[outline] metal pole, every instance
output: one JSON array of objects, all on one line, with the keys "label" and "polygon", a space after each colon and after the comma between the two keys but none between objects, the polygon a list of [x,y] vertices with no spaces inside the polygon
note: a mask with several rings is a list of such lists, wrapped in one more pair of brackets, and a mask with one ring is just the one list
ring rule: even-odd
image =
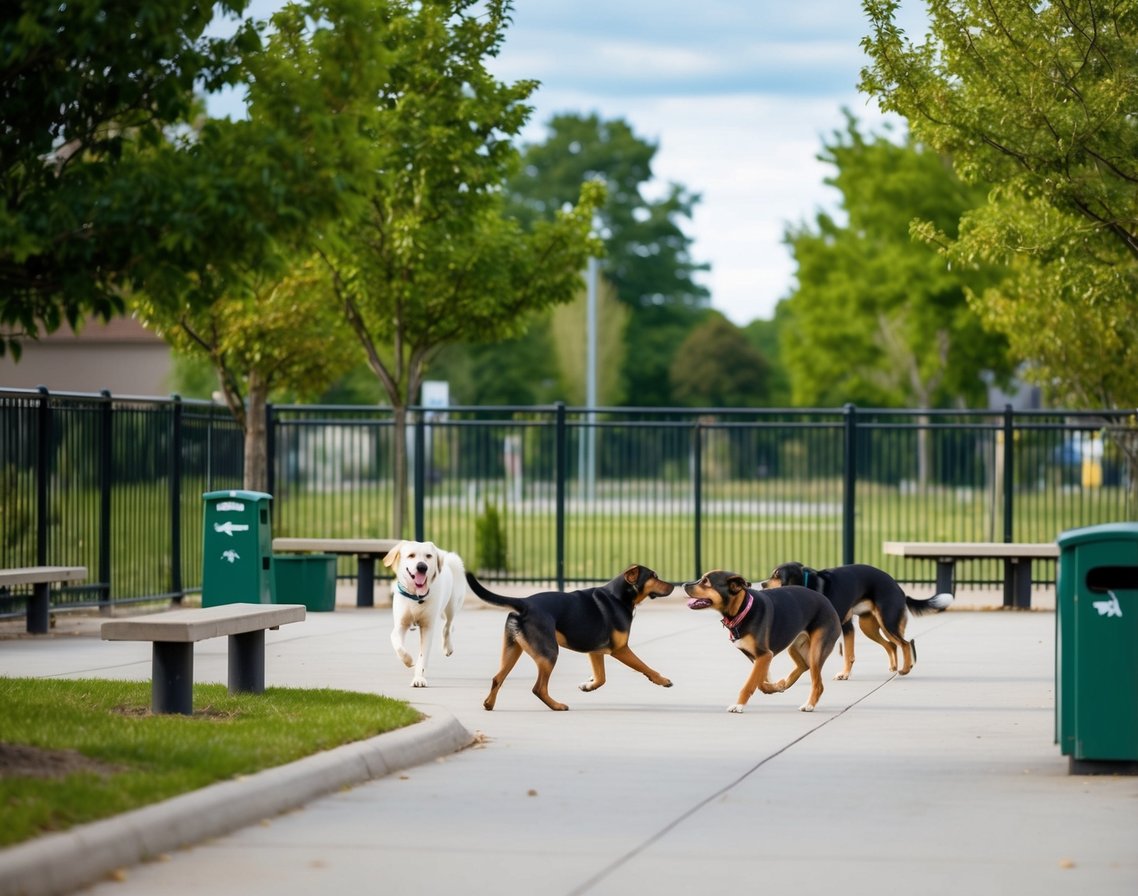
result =
[{"label": "metal pole", "polygon": [[597,287],[599,264],[597,258],[591,257],[588,259],[587,298],[587,329],[586,386],[586,406],[588,410],[585,435],[586,443],[585,499],[590,502],[595,498],[596,448],[595,411],[597,401]]}]

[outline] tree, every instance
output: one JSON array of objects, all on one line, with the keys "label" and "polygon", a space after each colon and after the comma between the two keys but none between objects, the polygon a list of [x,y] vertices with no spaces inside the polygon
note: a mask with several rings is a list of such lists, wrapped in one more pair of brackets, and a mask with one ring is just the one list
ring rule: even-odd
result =
[{"label": "tree", "polygon": [[685,406],[709,408],[720,407],[759,407],[767,405],[769,368],[767,361],[749,342],[738,328],[718,312],[709,312],[702,324],[693,329],[684,341],[672,362],[670,372],[673,396]]},{"label": "tree", "polygon": [[260,491],[269,489],[266,419],[267,404],[273,392],[286,391],[303,398],[314,398],[350,366],[358,349],[335,302],[319,260],[312,258],[287,270],[249,271],[245,278],[229,277],[220,288],[226,290],[211,302],[189,301],[179,306],[141,294],[132,301],[144,323],[164,337],[176,350],[206,356],[216,374],[224,401],[244,431],[244,488]]},{"label": "tree", "polygon": [[[604,278],[598,277],[595,301],[595,323],[596,345],[595,371],[596,405],[601,406],[615,406],[620,404],[620,372],[626,349],[625,333],[630,315],[629,309],[617,300],[614,289]],[[561,373],[564,398],[568,403],[583,406],[587,403],[588,290],[581,290],[572,303],[552,309],[552,330],[558,335],[553,346]]]},{"label": "tree", "polygon": [[606,121],[595,115],[560,114],[549,120],[547,140],[524,146],[520,170],[507,182],[511,209],[525,225],[548,218],[573,201],[583,181],[598,179],[606,185],[607,199],[598,212],[598,227],[606,247],[601,269],[621,302],[630,308],[620,392],[633,405],[665,405],[673,403],[668,388],[668,367],[679,344],[702,318],[710,294],[695,278],[709,266],[694,262],[690,251],[691,241],[680,226],[700,199],[678,184],[669,184],[662,199],[648,200],[643,189],[653,179],[652,162],[658,147],[636,136],[629,125],[621,119]]},{"label": "tree", "polygon": [[992,184],[987,203],[963,214],[958,232],[947,232],[930,221],[916,225],[914,231],[939,247],[957,269],[991,262],[1004,266],[1005,276],[997,283],[971,291],[971,302],[987,324],[1005,334],[1015,354],[1030,361],[1029,375],[1057,399],[1110,407],[1138,403],[1138,131],[1134,126],[1133,99],[1138,92],[1138,1],[1056,0],[1043,4],[1026,4],[1009,0],[937,0],[928,4],[930,28],[922,43],[914,43],[895,25],[895,0],[866,0],[873,33],[863,42],[872,62],[862,72],[861,90],[877,97],[884,109],[904,115],[916,139],[949,157],[966,182]]},{"label": "tree", "polygon": [[304,6],[288,6],[273,18],[276,33],[268,40],[277,65],[272,82],[301,114],[340,128],[336,157],[344,179],[363,201],[321,235],[319,249],[338,301],[392,407],[394,421],[393,476],[395,483],[392,531],[402,532],[406,508],[406,408],[417,399],[426,367],[440,347],[463,339],[489,341],[516,335],[525,325],[528,313],[569,300],[577,290],[586,257],[597,248],[590,236],[591,217],[603,194],[598,185],[585,185],[579,203],[527,232],[505,214],[501,186],[518,158],[511,140],[525,123],[534,82],[499,83],[486,68],[486,58],[498,52],[512,5],[504,0],[441,0],[370,2],[363,0],[316,0]]},{"label": "tree", "polygon": [[195,106],[194,89],[215,89],[238,78],[241,55],[257,45],[258,35],[250,22],[242,22],[231,37],[208,37],[205,32],[215,12],[238,16],[246,0],[224,0],[212,5],[179,0],[131,0],[113,5],[91,0],[55,4],[12,0],[0,14],[0,119],[5,123],[0,130],[0,352],[19,352],[18,338],[35,337],[41,324],[50,332],[65,320],[76,327],[89,313],[108,318],[123,309],[119,288],[133,279],[141,260],[170,236],[173,217],[164,197],[178,193],[177,185],[162,181],[150,167],[150,148],[165,141],[168,126],[186,119]]},{"label": "tree", "polygon": [[793,401],[800,405],[838,405],[850,402],[875,406],[939,407],[959,403],[975,406],[986,401],[985,370],[1003,378],[1010,368],[1003,339],[985,332],[966,301],[965,287],[981,275],[950,270],[934,250],[909,236],[909,222],[919,216],[949,231],[967,209],[984,200],[981,192],[962,183],[942,156],[926,150],[908,138],[898,144],[880,135],[867,140],[849,115],[845,132],[836,132],[818,157],[836,171],[826,182],[840,190],[845,223],[824,212],[810,225],[788,228],[786,239],[797,264],[797,287],[779,308],[787,317],[780,326],[781,353],[791,384]]}]

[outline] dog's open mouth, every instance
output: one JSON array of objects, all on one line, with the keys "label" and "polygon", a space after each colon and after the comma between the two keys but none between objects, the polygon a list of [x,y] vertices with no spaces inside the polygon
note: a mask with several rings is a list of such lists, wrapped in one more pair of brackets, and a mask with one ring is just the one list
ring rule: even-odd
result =
[{"label": "dog's open mouth", "polygon": [[688,609],[698,610],[707,608],[711,606],[711,602],[707,599],[691,597],[687,602]]},{"label": "dog's open mouth", "polygon": [[412,574],[412,580],[414,589],[417,594],[424,593],[428,590],[427,580],[427,576],[425,572],[414,571]]}]

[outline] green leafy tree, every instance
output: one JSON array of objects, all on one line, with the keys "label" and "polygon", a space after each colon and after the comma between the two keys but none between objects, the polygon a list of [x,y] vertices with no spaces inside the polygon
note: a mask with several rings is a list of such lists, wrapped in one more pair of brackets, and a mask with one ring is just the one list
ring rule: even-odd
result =
[{"label": "green leafy tree", "polygon": [[708,304],[709,292],[695,278],[709,266],[693,261],[690,240],[681,227],[700,198],[676,183],[670,184],[662,199],[648,200],[643,189],[653,179],[652,162],[658,147],[636,135],[624,120],[603,120],[596,115],[559,114],[549,120],[547,140],[523,147],[521,168],[508,182],[511,209],[526,226],[548,218],[574,201],[582,183],[595,178],[606,185],[606,200],[597,214],[605,249],[602,271],[615,290],[616,297],[630,309],[620,391],[626,402],[642,405],[671,405],[668,370],[672,357],[692,326],[700,321]]},{"label": "green leafy tree", "polygon": [[579,202],[527,233],[505,213],[501,186],[518,159],[512,141],[530,112],[525,102],[536,85],[531,80],[506,85],[490,75],[485,60],[499,51],[512,6],[502,0],[318,1],[287,7],[275,16],[270,48],[279,65],[271,80],[301,115],[340,129],[334,152],[344,178],[363,201],[322,234],[319,248],[336,297],[392,407],[395,427],[393,532],[402,532],[406,515],[407,466],[404,435],[408,405],[416,402],[428,363],[441,347],[460,340],[491,341],[519,334],[531,312],[570,300],[577,290],[586,257],[596,248],[589,235],[592,214],[603,195],[599,185],[585,185]]},{"label": "green leafy tree", "polygon": [[229,37],[207,37],[206,29],[216,13],[238,17],[246,4],[241,0],[204,4],[180,0],[136,0],[112,4],[99,0],[52,3],[12,0],[0,11],[0,163],[0,352],[19,352],[18,338],[35,337],[41,324],[51,332],[65,320],[75,327],[90,313],[106,318],[122,311],[121,285],[132,282],[144,259],[168,244],[179,223],[169,200],[181,196],[180,185],[162,179],[166,167],[152,168],[150,148],[165,142],[168,126],[186,120],[195,108],[195,89],[215,89],[239,77],[241,56],[260,41],[251,23],[243,21]]},{"label": "green leafy tree", "polygon": [[918,141],[952,158],[964,180],[993,185],[986,202],[963,214],[957,230],[925,219],[913,229],[939,247],[956,269],[990,263],[1001,265],[1007,276],[972,292],[973,305],[986,323],[1005,334],[1015,354],[1029,362],[1028,374],[1058,400],[1112,407],[1138,404],[1138,136],[1134,120],[1134,99],[1138,92],[1138,1],[1058,0],[1037,5],[1005,0],[934,0],[928,3],[929,32],[914,42],[896,24],[897,3],[892,0],[866,0],[873,33],[863,42],[871,61],[862,74],[861,90],[877,97],[884,108],[904,116]]},{"label": "green leafy tree", "polygon": [[[627,346],[625,333],[630,315],[628,307],[617,300],[614,289],[604,278],[598,277],[595,300],[595,324],[596,346],[595,372],[596,402],[597,406],[615,406],[621,403],[621,382],[619,374]],[[585,406],[587,399],[588,290],[581,290],[572,303],[555,307],[551,313],[552,328],[557,334],[554,346],[562,376],[563,397],[569,404]]]},{"label": "green leafy tree", "polygon": [[179,352],[208,358],[227,406],[244,431],[244,487],[264,492],[268,486],[266,407],[271,395],[284,392],[302,398],[315,398],[351,365],[359,349],[337,305],[322,267],[314,257],[290,268],[248,272],[244,279],[232,275],[219,287],[225,291],[210,302],[200,302],[200,295],[178,307],[168,301],[156,302],[143,293],[131,300],[146,325],[162,335]]},{"label": "green leafy tree", "polygon": [[967,305],[965,287],[979,276],[950,269],[933,249],[909,236],[909,222],[916,216],[950,230],[963,212],[984,199],[980,192],[963,184],[939,154],[925,150],[910,139],[898,144],[880,135],[866,140],[850,116],[844,133],[836,132],[819,156],[836,171],[826,182],[839,190],[845,222],[823,212],[812,225],[790,228],[785,236],[797,264],[797,287],[778,309],[786,316],[780,325],[781,353],[796,404],[829,406],[852,402],[874,406],[942,407],[962,403],[972,407],[986,401],[985,370],[1004,377],[1010,368],[1003,339],[984,331],[978,318]]},{"label": "green leafy tree", "polygon": [[753,347],[741,330],[718,312],[711,312],[685,339],[672,362],[670,372],[673,396],[684,406],[709,408],[722,407],[761,407],[767,405],[768,395],[769,366],[763,355]]}]

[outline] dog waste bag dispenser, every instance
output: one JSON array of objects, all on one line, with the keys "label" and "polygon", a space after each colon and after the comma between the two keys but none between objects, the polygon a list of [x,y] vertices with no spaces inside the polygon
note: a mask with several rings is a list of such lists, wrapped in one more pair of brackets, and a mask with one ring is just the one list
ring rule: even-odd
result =
[{"label": "dog waste bag dispenser", "polygon": [[1056,637],[1056,739],[1063,755],[1069,756],[1071,773],[1117,772],[1138,773],[1138,523],[1119,522],[1075,529],[1062,533],[1057,540],[1060,550],[1057,592]]},{"label": "dog waste bag dispenser", "polygon": [[230,490],[204,493],[202,607],[233,603],[272,603],[271,495],[252,491]]}]

